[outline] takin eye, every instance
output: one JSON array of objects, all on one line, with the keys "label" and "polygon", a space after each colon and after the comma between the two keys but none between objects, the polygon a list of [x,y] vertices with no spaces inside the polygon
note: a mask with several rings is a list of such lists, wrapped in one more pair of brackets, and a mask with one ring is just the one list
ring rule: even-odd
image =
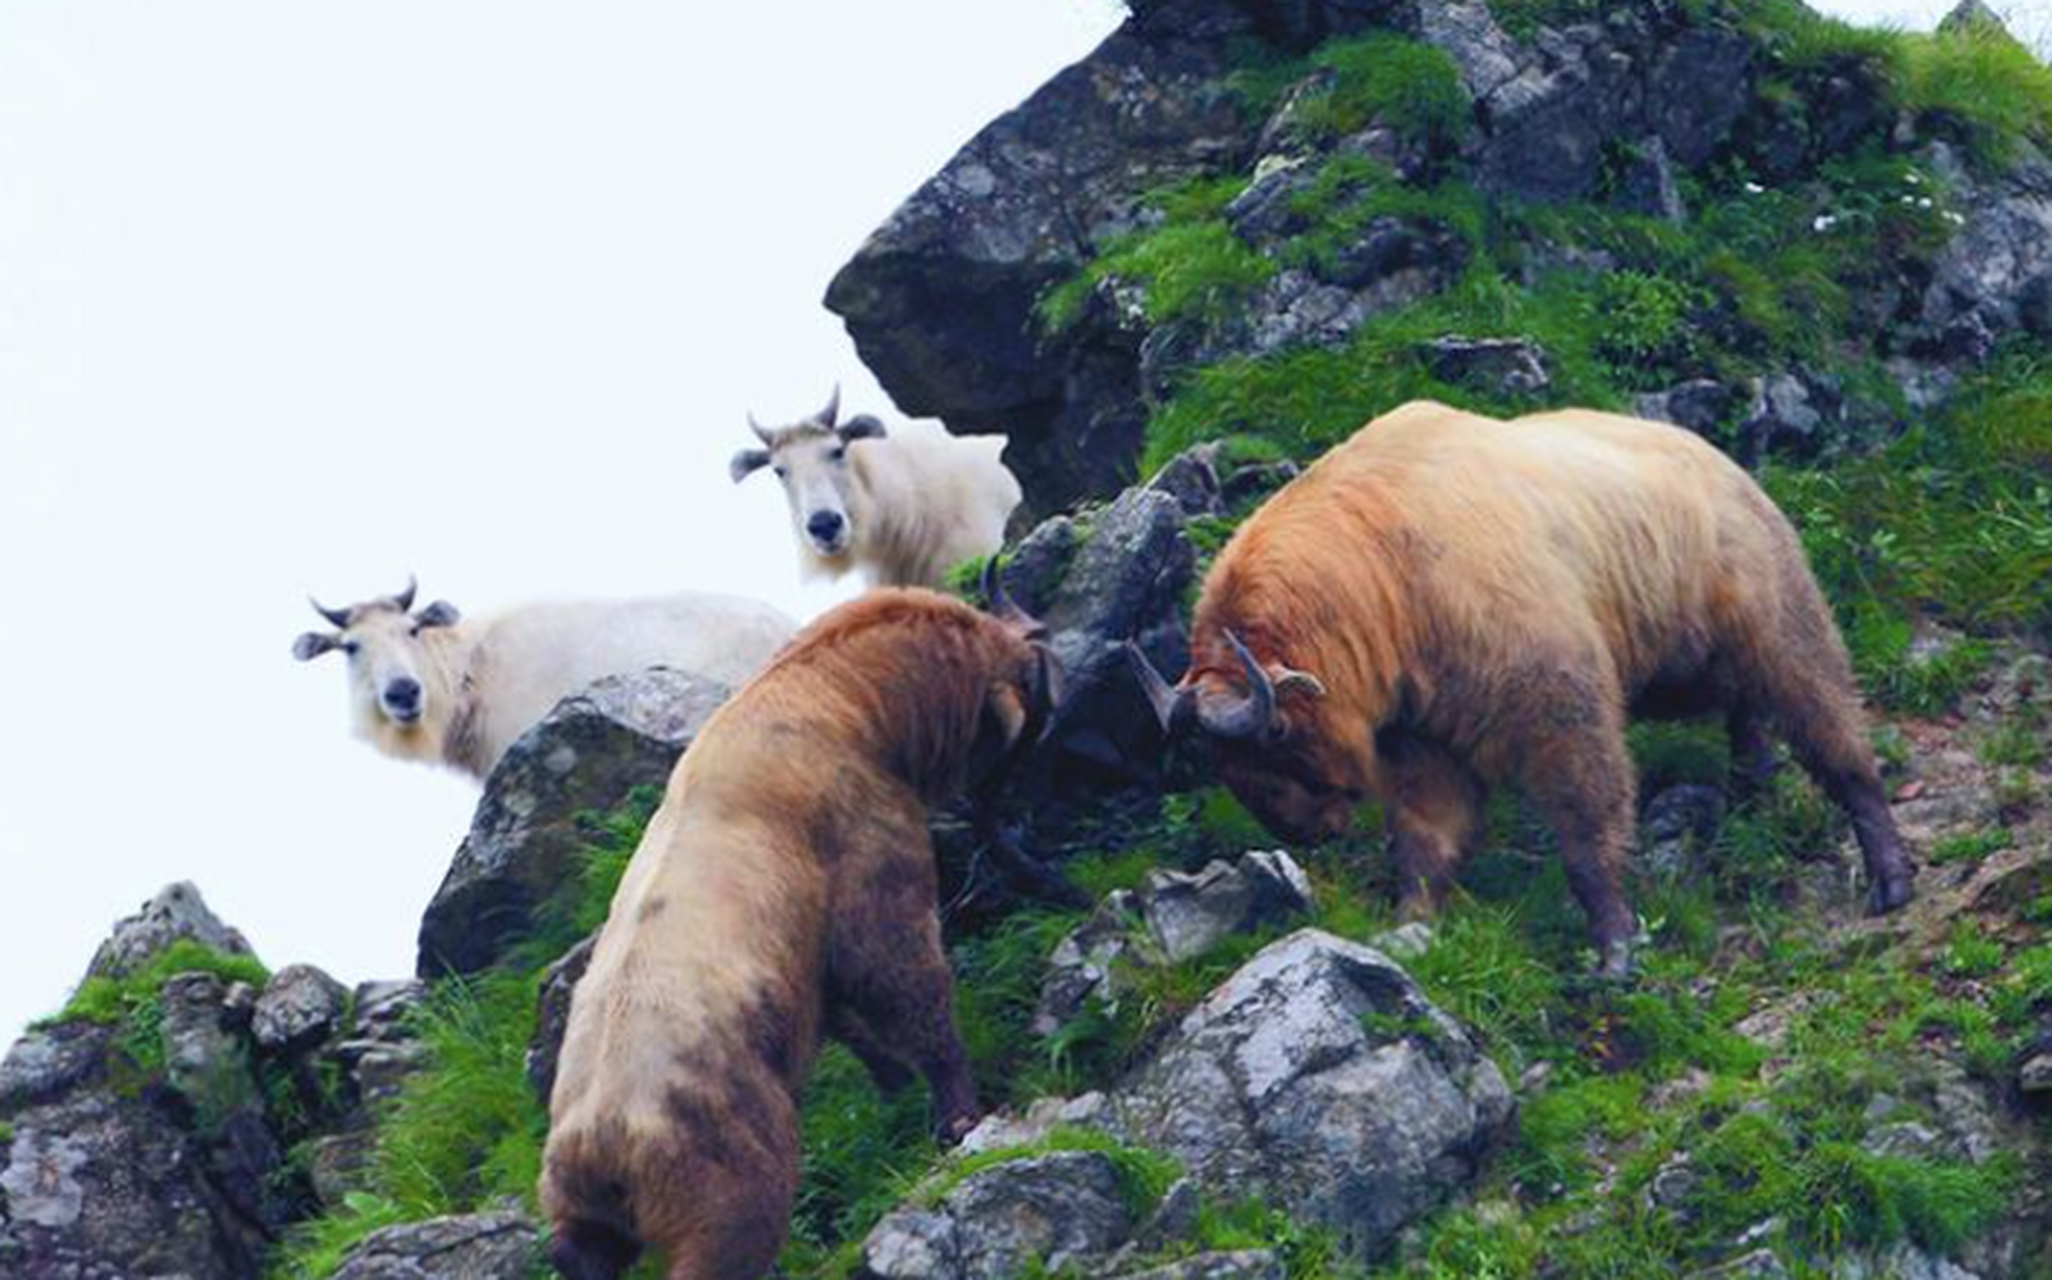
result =
[{"label": "takin eye", "polygon": [[788,468],[780,464],[772,467],[774,475],[781,480],[788,478]]},{"label": "takin eye", "polygon": [[835,463],[839,463],[845,460],[847,451],[845,446],[841,446],[833,449],[829,455],[829,460]]},{"label": "takin eye", "polygon": [[361,646],[359,642],[352,640],[343,640],[339,646],[346,657],[354,657],[360,652]]}]

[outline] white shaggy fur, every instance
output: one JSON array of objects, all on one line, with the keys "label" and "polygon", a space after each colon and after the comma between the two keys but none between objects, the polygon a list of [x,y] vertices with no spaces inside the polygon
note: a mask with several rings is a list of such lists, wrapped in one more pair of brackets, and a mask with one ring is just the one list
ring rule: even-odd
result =
[{"label": "white shaggy fur", "polygon": [[949,570],[964,561],[994,554],[1002,545],[1006,523],[1023,496],[1017,480],[1001,460],[1002,437],[953,437],[935,423],[912,423],[886,431],[875,418],[862,414],[837,427],[838,391],[826,410],[803,422],[779,429],[754,428],[766,447],[736,454],[730,471],[737,482],[762,466],[773,466],[787,493],[804,577],[837,578],[859,567],[874,586],[939,586]]},{"label": "white shaggy fur", "polygon": [[601,678],[662,665],[737,687],[755,674],[796,630],[792,621],[768,605],[737,597],[691,593],[645,599],[533,604],[475,620],[459,620],[453,607],[439,602],[413,614],[409,593],[359,605],[331,618],[345,622],[337,632],[303,634],[293,650],[304,661],[336,648],[348,655],[352,720],[356,734],[393,757],[448,765],[483,779],[515,739],[547,715],[562,698]]}]

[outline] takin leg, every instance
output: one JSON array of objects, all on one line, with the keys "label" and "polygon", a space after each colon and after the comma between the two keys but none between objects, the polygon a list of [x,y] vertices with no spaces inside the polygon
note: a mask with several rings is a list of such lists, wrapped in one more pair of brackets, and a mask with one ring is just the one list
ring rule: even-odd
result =
[{"label": "takin leg", "polygon": [[1848,663],[1834,636],[1830,644],[1806,654],[1792,651],[1776,656],[1769,668],[1760,674],[1761,702],[1781,730],[1798,762],[1851,820],[1869,883],[1869,911],[1876,915],[1890,913],[1911,901],[1916,868],[1907,855],[1892,817],[1873,752],[1861,724]]},{"label": "takin leg", "polygon": [[1508,746],[1514,754],[1509,762],[1519,784],[1556,837],[1570,886],[1587,917],[1603,978],[1627,978],[1636,919],[1622,892],[1622,875],[1634,825],[1634,778],[1623,727],[1622,701],[1612,683],[1589,672],[1555,670],[1527,684],[1529,695],[1511,718],[1522,730]]},{"label": "takin leg", "polygon": [[642,1251],[639,1243],[606,1226],[589,1222],[569,1222],[558,1227],[551,1241],[549,1252],[551,1262],[564,1280],[616,1280],[634,1264]]},{"label": "takin leg", "polygon": [[1767,793],[1779,771],[1780,763],[1762,717],[1748,702],[1735,701],[1727,711],[1726,718],[1730,757],[1730,791],[1735,800],[1743,801]]},{"label": "takin leg", "polygon": [[668,1101],[672,1128],[667,1142],[648,1153],[635,1199],[636,1224],[665,1259],[668,1280],[758,1280],[770,1274],[786,1241],[799,1181],[800,1150],[797,1106],[781,1076],[755,1063],[725,1072],[709,1072],[674,1089]]},{"label": "takin leg", "polygon": [[1454,886],[1456,871],[1479,835],[1486,788],[1475,774],[1435,744],[1406,735],[1398,735],[1377,744],[1384,771],[1391,838],[1389,848],[1399,877],[1398,914],[1408,921],[1434,916]]},{"label": "takin leg", "polygon": [[835,1004],[827,1012],[828,1033],[852,1052],[863,1065],[879,1089],[886,1094],[896,1094],[912,1084],[915,1070],[847,1004]]},{"label": "takin leg", "polygon": [[930,1082],[938,1134],[944,1143],[960,1141],[981,1117],[968,1059],[953,1019],[952,976],[943,951],[932,859],[922,839],[911,857],[874,860],[833,918],[828,945],[829,1007],[844,1006],[900,1059],[911,1063]]}]

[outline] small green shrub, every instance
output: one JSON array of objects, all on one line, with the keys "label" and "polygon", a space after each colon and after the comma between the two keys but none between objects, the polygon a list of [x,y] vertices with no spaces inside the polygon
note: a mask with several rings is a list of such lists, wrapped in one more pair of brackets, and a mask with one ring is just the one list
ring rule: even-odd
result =
[{"label": "small green shrub", "polygon": [[1933,866],[1962,862],[1976,862],[2012,846],[2013,839],[2008,829],[1997,827],[1980,831],[1961,833],[1943,838],[1933,844],[1926,858]]},{"label": "small green shrub", "polygon": [[1331,43],[1312,56],[1312,65],[1329,73],[1330,86],[1300,103],[1296,124],[1311,137],[1331,138],[1354,134],[1374,122],[1431,147],[1456,145],[1469,127],[1471,107],[1456,64],[1444,51],[1423,43],[1382,31]]}]

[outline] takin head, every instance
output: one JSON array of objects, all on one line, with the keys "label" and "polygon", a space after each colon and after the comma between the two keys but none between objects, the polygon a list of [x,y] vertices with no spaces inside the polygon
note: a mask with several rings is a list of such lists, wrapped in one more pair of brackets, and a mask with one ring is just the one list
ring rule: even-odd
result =
[{"label": "takin head", "polygon": [[336,650],[347,659],[353,720],[361,734],[394,755],[433,758],[440,752],[439,734],[434,727],[446,722],[453,709],[438,704],[452,697],[442,665],[434,661],[423,633],[458,623],[460,612],[448,601],[435,601],[414,612],[416,585],[412,578],[403,592],[334,610],[312,601],[314,609],[336,630],[304,633],[293,642],[293,656],[304,663]]},{"label": "takin head", "polygon": [[840,393],[837,385],[826,407],[811,417],[784,428],[767,428],[750,416],[749,425],[764,447],[741,450],[730,462],[730,475],[737,484],[762,467],[771,467],[785,489],[795,532],[803,549],[837,569],[846,566],[857,551],[867,519],[867,496],[850,465],[849,447],[857,441],[885,438],[887,433],[878,419],[865,413],[838,424]]},{"label": "takin head", "polygon": [[1166,737],[1200,739],[1215,757],[1216,768],[1230,790],[1264,826],[1286,839],[1308,842],[1344,835],[1368,792],[1354,753],[1343,749],[1314,714],[1294,713],[1289,704],[1324,699],[1327,689],[1314,674],[1258,660],[1231,628],[1219,631],[1239,670],[1231,672],[1195,662],[1179,684],[1171,686],[1134,644],[1126,647],[1128,658]]}]

